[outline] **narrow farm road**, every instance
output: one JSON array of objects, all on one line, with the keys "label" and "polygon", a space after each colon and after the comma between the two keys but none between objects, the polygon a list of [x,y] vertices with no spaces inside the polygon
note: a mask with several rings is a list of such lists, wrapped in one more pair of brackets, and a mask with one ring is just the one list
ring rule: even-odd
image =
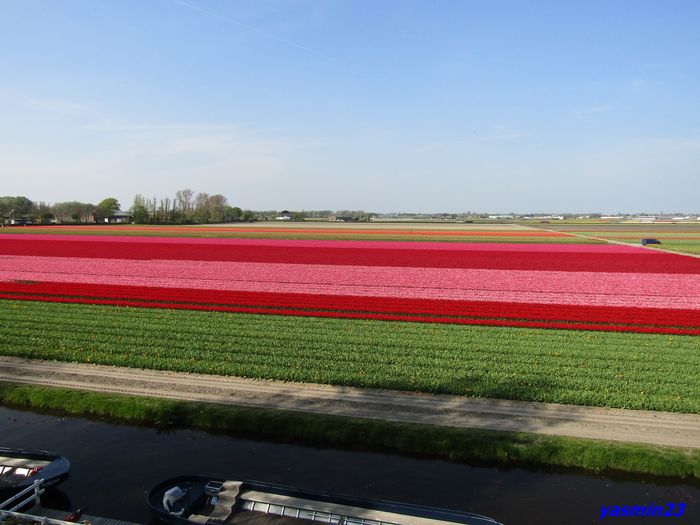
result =
[{"label": "narrow farm road", "polygon": [[664,247],[664,245],[658,246],[653,245],[643,246],[639,243],[626,242],[600,237],[588,235],[567,231],[563,231],[541,228],[533,228],[535,229],[539,229],[543,231],[563,233],[573,236],[585,239],[590,239],[594,240],[605,241],[606,243],[632,247],[655,251],[659,251],[670,254],[683,255],[691,257],[700,258],[700,254],[669,250]]},{"label": "narrow farm road", "polygon": [[449,395],[436,395],[311,384],[302,384],[206,375],[32,360],[2,356],[0,360],[0,381],[86,390],[92,391],[287,410],[455,427],[514,431],[700,449],[700,415],[601,408],[489,399],[478,399]]}]

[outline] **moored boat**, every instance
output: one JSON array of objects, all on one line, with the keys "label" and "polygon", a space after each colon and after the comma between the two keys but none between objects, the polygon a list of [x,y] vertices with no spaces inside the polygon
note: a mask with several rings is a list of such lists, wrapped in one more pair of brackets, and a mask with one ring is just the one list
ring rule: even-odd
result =
[{"label": "moored boat", "polygon": [[70,463],[65,457],[51,452],[43,451],[6,448],[0,447],[0,501],[4,500],[4,496],[8,496],[30,486],[38,479],[44,479],[43,486],[48,487],[58,484],[69,476]]},{"label": "moored boat", "polygon": [[336,495],[329,493],[300,489],[252,480],[236,481],[210,477],[190,475],[172,478],[160,483],[147,494],[147,501],[154,516],[171,525],[220,525],[234,523],[259,523],[258,517],[268,517],[267,523],[292,525],[300,520],[317,522],[333,525],[445,525],[457,523],[467,525],[500,525],[496,520],[478,514],[404,503],[356,498]]}]

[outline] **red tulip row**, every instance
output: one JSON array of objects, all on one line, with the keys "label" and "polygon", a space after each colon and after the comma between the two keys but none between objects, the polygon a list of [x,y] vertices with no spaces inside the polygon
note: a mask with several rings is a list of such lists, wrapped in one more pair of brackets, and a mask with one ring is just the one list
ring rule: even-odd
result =
[{"label": "red tulip row", "polygon": [[487,319],[477,319],[445,317],[422,317],[382,314],[368,314],[348,312],[295,310],[287,309],[256,309],[249,307],[236,307],[190,304],[91,299],[79,298],[36,296],[18,296],[5,297],[10,299],[68,303],[84,303],[91,304],[147,308],[159,308],[216,311],[238,313],[251,313],[271,315],[287,315],[307,317],[323,317],[357,319],[414,322],[445,323],[451,324],[512,327],[562,329],[645,333],[683,335],[700,335],[700,329],[685,329],[666,327],[656,327],[617,325],[604,325],[581,323],[549,322],[507,320]]},{"label": "red tulip row", "polygon": [[141,242],[70,240],[47,239],[36,241],[29,239],[7,238],[0,243],[0,255],[85,258],[90,259],[168,260],[215,261],[383,267],[460,268],[535,271],[620,272],[670,274],[700,274],[700,259],[675,254],[646,251],[635,253],[623,253],[613,250],[609,253],[561,252],[509,250],[506,246],[495,254],[493,250],[482,250],[410,248],[402,249],[380,247],[359,249],[332,247],[306,247],[289,245],[197,244],[188,245],[182,242]]},{"label": "red tulip row", "polygon": [[491,325],[496,326],[518,326],[700,335],[700,312],[696,310],[683,310],[648,308],[556,305],[427,299],[412,299],[261,292],[248,292],[196,289],[163,288],[139,286],[66,283],[2,282],[0,286],[0,297],[14,299],[150,307],[311,316]]}]

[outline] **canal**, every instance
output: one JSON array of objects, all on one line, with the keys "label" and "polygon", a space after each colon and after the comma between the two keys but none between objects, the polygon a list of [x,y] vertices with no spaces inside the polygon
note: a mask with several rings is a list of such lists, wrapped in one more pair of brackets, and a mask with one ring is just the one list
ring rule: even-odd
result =
[{"label": "canal", "polygon": [[[700,524],[700,487],[683,482],[621,478],[573,473],[471,466],[443,461],[383,454],[317,448],[239,438],[188,430],[163,431],[78,418],[68,418],[0,407],[0,446],[51,450],[65,455],[71,462],[71,478],[46,496],[43,504],[66,511],[85,506],[88,513],[142,523],[151,521],[144,500],[146,491],[164,478],[191,473],[239,479],[253,479],[361,497],[402,501],[476,512],[493,517],[508,525],[525,524],[657,523]],[[608,518],[600,520],[601,506],[650,504],[685,503],[687,507],[682,517],[664,518]]]}]

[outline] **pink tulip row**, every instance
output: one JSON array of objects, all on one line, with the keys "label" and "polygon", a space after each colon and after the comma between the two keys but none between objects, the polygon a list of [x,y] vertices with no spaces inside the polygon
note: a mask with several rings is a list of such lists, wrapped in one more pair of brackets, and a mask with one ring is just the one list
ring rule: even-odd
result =
[{"label": "pink tulip row", "polygon": [[166,288],[179,288],[333,295],[510,302],[541,304],[625,306],[700,310],[700,280],[694,274],[656,274],[463,269],[441,268],[408,268],[235,262],[92,259],[59,257],[4,256],[0,260],[0,280],[67,282],[119,285],[155,286]]}]

